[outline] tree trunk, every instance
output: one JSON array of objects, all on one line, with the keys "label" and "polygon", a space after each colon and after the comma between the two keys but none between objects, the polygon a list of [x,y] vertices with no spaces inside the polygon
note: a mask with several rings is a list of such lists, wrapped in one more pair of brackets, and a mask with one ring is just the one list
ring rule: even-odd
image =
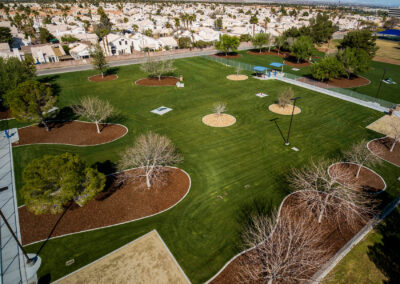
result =
[{"label": "tree trunk", "polygon": [[397,139],[395,138],[390,150],[390,152],[393,152],[395,145],[397,141]]},{"label": "tree trunk", "polygon": [[329,197],[329,196],[328,194],[325,198],[323,207],[318,218],[318,223],[320,224],[322,222],[322,218],[325,212],[326,205],[325,205]]},{"label": "tree trunk", "polygon": [[100,134],[100,130],[98,121],[94,122],[96,123],[97,133]]},{"label": "tree trunk", "polygon": [[146,182],[147,188],[150,188],[151,187],[150,176],[150,172],[146,172]]},{"label": "tree trunk", "polygon": [[45,127],[47,131],[51,131],[50,130],[47,123],[46,122],[44,118],[42,118],[42,123]]},{"label": "tree trunk", "polygon": [[158,80],[161,81],[161,74],[158,75]]},{"label": "tree trunk", "polygon": [[255,35],[255,24],[253,24],[253,39]]},{"label": "tree trunk", "polygon": [[267,283],[270,284],[274,283],[273,282],[272,278],[270,278]]},{"label": "tree trunk", "polygon": [[104,78],[104,72],[101,72],[102,78]]},{"label": "tree trunk", "polygon": [[362,167],[361,163],[358,167],[357,174],[356,173],[356,178],[358,178]]}]

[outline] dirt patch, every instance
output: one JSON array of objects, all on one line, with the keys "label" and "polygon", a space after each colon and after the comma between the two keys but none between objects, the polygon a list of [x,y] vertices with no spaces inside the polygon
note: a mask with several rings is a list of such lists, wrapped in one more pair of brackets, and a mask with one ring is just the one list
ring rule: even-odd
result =
[{"label": "dirt patch", "polygon": [[313,65],[309,62],[301,62],[297,63],[297,61],[290,60],[286,59],[284,62],[284,64],[289,66],[298,68],[307,67]]},{"label": "dirt patch", "polygon": [[6,119],[10,119],[12,118],[11,115],[11,110],[9,109],[4,109],[6,110],[1,110],[0,113],[0,120]]},{"label": "dirt patch", "polygon": [[363,86],[370,84],[369,80],[363,77],[353,77],[349,79],[345,78],[337,79],[333,79],[329,81],[323,82],[315,80],[308,78],[303,77],[296,80],[298,80],[298,81],[313,85],[322,88],[353,88]]},{"label": "dirt patch", "polygon": [[228,53],[227,55],[224,53],[219,53],[217,54],[212,55],[210,56],[216,57],[228,59],[234,58],[238,58],[242,56],[241,54],[235,53]]},{"label": "dirt patch", "polygon": [[[275,113],[283,115],[291,115],[293,111],[293,105],[285,105],[285,107],[281,107],[277,104],[273,104],[269,106],[269,110]],[[295,115],[301,113],[301,109],[299,107],[295,106],[294,112],[293,114]]]},{"label": "dirt patch", "polygon": [[363,191],[369,193],[377,193],[385,189],[385,184],[383,179],[378,174],[366,167],[361,167],[358,179],[356,176],[358,169],[358,165],[350,163],[341,163],[333,164],[329,169],[329,173],[334,170],[342,171],[350,174],[354,178],[355,184],[355,188]]},{"label": "dirt patch", "polygon": [[226,78],[229,80],[236,81],[241,81],[249,79],[247,78],[249,77],[245,75],[241,75],[233,74],[232,75],[228,75]]},{"label": "dirt patch", "polygon": [[124,126],[116,124],[104,124],[100,125],[101,133],[97,133],[96,125],[93,123],[89,123],[78,121],[72,121],[68,122],[57,122],[49,123],[52,130],[48,131],[42,126],[34,125],[18,129],[19,139],[19,143],[13,143],[13,146],[17,146],[35,144],[44,144],[48,143],[76,145],[83,146],[89,146],[111,142],[125,135],[128,130]]},{"label": "dirt patch", "polygon": [[[81,207],[75,204],[68,210],[54,232],[53,236],[58,236],[79,231],[98,228],[129,221],[148,216],[165,210],[174,205],[182,199],[189,190],[190,182],[189,178],[186,173],[179,169],[169,167],[166,173],[164,183],[155,185],[148,190],[144,185],[144,179],[132,180],[122,185],[119,184],[117,180],[118,176],[108,176],[106,189],[102,192],[93,200]],[[37,241],[45,239],[60,216],[61,214],[54,215],[50,214],[35,215],[27,210],[26,206],[19,207],[19,212],[22,240],[23,244],[28,244]],[[135,169],[131,171],[139,171]]]},{"label": "dirt patch", "polygon": [[[298,207],[298,210],[289,210],[287,209],[298,205],[300,202],[299,197],[296,193],[289,196],[282,205],[281,211],[281,215],[287,214],[286,212],[290,211],[297,214],[288,216],[295,219],[308,217],[310,226],[316,226],[324,234],[323,244],[329,245],[328,257],[331,257],[351,239],[357,231],[359,231],[366,223],[360,223],[355,227],[346,226],[345,219],[339,229],[337,222],[330,222],[326,219],[320,225],[315,217],[315,213],[310,211],[310,206]],[[211,283],[238,283],[238,279],[242,279],[243,275],[241,275],[241,261],[246,258],[247,253],[248,254],[254,253],[254,249],[249,251],[235,258]],[[310,278],[318,269],[317,267],[314,272],[309,275]]]},{"label": "dirt patch", "polygon": [[99,260],[80,270],[75,272],[58,282],[59,284],[76,283],[170,283],[188,283],[184,275],[155,230],[145,235]]},{"label": "dirt patch", "polygon": [[396,144],[392,152],[390,152],[390,150],[393,144],[394,140],[394,139],[389,137],[385,137],[379,139],[373,140],[368,143],[368,148],[376,155],[385,160],[390,162],[399,167],[400,167],[400,144],[398,141]]},{"label": "dirt patch", "polygon": [[277,56],[282,58],[286,58],[289,54],[285,52],[279,52],[279,55],[277,51],[273,50],[269,51],[265,50],[261,52],[261,53],[257,51],[248,51],[247,53],[251,55],[268,55]]},{"label": "dirt patch", "polygon": [[207,115],[202,118],[202,122],[207,125],[213,127],[227,127],[232,125],[236,122],[236,118],[234,116],[227,114],[223,114],[219,115],[215,114],[210,114],[208,115]]},{"label": "dirt patch", "polygon": [[88,77],[88,80],[92,82],[99,82],[112,81],[117,79],[118,77],[118,76],[114,74],[109,75],[105,75],[103,78],[101,74],[99,74],[92,76]]},{"label": "dirt patch", "polygon": [[174,77],[161,77],[160,81],[158,78],[154,77],[148,77],[150,78],[145,78],[137,80],[135,83],[135,84],[143,86],[175,86],[178,81],[179,83],[179,79]]}]

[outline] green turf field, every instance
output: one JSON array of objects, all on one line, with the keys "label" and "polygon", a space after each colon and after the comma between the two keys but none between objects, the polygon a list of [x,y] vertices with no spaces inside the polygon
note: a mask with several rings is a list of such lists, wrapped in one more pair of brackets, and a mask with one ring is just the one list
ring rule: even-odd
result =
[{"label": "green turf field", "polygon": [[[235,82],[227,80],[226,75],[234,73],[233,69],[202,58],[176,60],[176,75],[184,74],[185,88],[135,86],[134,81],[145,76],[136,65],[121,67],[117,70],[119,80],[94,84],[86,78],[97,73],[93,71],[70,73],[42,78],[55,84],[59,90],[59,108],[78,103],[79,98],[88,95],[107,99],[122,113],[117,121],[129,127],[129,133],[120,140],[105,145],[90,147],[79,147],[56,145],[42,145],[18,147],[13,149],[17,186],[21,188],[21,175],[23,167],[33,159],[48,154],[59,154],[67,151],[79,154],[91,164],[117,162],[120,154],[141,133],[151,130],[168,136],[186,159],[180,166],[191,175],[192,187],[186,198],[174,208],[160,215],[132,223],[51,240],[41,253],[43,261],[39,274],[54,280],[116,249],[151,230],[156,229],[193,283],[201,283],[213,276],[229,259],[243,249],[240,244],[241,223],[248,217],[249,208],[272,205],[277,207],[289,192],[285,177],[291,168],[304,165],[311,159],[339,157],[341,152],[363,138],[370,139],[380,136],[364,127],[383,115],[375,111],[304,89],[293,86],[296,95],[301,97],[297,105],[303,110],[294,120],[291,143],[301,150],[297,153],[285,146],[276,128],[269,120],[278,116],[280,125],[286,134],[289,118],[268,112],[268,106],[276,100],[280,92],[290,86],[280,81],[261,81],[251,78],[247,81]],[[209,127],[200,122],[203,116],[210,113],[214,102],[227,102],[228,112],[236,117],[237,121],[232,127],[217,129]],[[388,163],[374,168],[385,180],[388,186],[386,195],[390,198],[397,195],[399,190],[395,188],[398,169]],[[159,116],[149,112],[162,105],[173,108],[172,112]],[[27,246],[28,251],[35,252],[41,244]],[[260,99],[254,95],[261,91],[270,96]],[[8,121],[8,127],[23,125],[14,121]],[[76,263],[66,267],[65,262],[74,258]],[[21,206],[24,201],[19,198],[18,202]]]}]

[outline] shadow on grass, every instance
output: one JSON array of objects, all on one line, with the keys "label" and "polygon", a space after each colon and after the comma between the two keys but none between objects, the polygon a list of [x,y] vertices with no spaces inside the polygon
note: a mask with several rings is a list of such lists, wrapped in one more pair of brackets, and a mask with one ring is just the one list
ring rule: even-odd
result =
[{"label": "shadow on grass", "polygon": [[400,276],[400,245],[399,247],[400,239],[400,217],[399,210],[395,209],[383,222],[376,227],[377,232],[383,236],[381,242],[378,242],[373,245],[368,247],[368,255],[371,261],[373,261],[378,269],[389,279],[383,283],[398,283]]},{"label": "shadow on grass", "polygon": [[47,284],[51,283],[51,275],[52,274],[48,273],[44,275],[38,279],[38,284]]},{"label": "shadow on grass", "polygon": [[116,72],[118,72],[120,68],[118,67],[110,67],[112,68],[108,68],[105,73],[104,75],[106,76],[110,75],[114,75],[118,73]]}]

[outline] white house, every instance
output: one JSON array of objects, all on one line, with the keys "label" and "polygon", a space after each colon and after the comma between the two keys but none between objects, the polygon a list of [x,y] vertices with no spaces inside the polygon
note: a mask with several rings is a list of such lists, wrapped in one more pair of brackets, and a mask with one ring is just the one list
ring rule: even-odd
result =
[{"label": "white house", "polygon": [[62,57],[67,55],[61,46],[62,45],[42,44],[40,45],[28,46],[22,47],[22,50],[27,54],[31,54],[34,60],[37,64],[51,63],[55,62],[59,62]]},{"label": "white house", "polygon": [[[109,34],[101,40],[100,45],[103,49],[106,55],[116,55],[131,54],[132,52],[131,45],[128,39],[123,36],[115,34]],[[104,47],[109,46],[106,48]]]}]

